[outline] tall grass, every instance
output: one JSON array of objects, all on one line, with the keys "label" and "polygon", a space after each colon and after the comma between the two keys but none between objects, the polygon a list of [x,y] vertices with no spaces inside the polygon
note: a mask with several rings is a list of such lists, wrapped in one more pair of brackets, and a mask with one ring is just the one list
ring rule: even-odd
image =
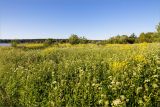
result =
[{"label": "tall grass", "polygon": [[89,44],[91,45],[78,45],[74,46],[68,45],[64,45],[54,46],[43,49],[30,49],[8,48],[0,48],[0,106],[11,106],[34,107],[40,106],[45,107],[91,107],[98,106],[107,107],[112,106],[119,107],[132,107],[136,106],[147,107],[157,107],[160,100],[160,44],[145,44],[123,45],[113,45],[99,46]]}]

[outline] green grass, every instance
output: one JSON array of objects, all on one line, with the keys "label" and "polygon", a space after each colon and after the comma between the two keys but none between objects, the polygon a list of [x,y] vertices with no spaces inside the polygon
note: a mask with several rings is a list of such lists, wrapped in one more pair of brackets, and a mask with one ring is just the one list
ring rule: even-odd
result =
[{"label": "green grass", "polygon": [[0,47],[0,106],[8,106],[35,107],[39,106],[44,107],[95,107],[99,106],[106,107],[112,106],[119,107],[132,107],[136,106],[145,107],[156,107],[160,98],[160,44],[145,44],[123,45],[113,45],[99,46],[91,44],[85,45],[77,45],[73,46],[68,44],[61,44],[46,48],[30,48],[26,49],[20,48]]}]

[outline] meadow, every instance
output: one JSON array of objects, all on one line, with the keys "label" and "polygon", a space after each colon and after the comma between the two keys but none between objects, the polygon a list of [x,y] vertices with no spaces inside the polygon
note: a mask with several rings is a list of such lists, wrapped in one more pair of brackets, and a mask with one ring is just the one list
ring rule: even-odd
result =
[{"label": "meadow", "polygon": [[160,43],[143,43],[141,44],[109,44],[105,45],[87,44],[72,45],[68,44],[59,44],[51,46],[46,48],[41,45],[22,44],[17,47],[0,47],[0,106],[23,107],[98,107],[156,107],[160,106]]}]

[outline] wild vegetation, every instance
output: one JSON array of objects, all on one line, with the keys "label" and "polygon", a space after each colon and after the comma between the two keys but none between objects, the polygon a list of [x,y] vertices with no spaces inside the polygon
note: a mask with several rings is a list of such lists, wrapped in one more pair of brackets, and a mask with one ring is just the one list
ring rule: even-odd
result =
[{"label": "wild vegetation", "polygon": [[28,44],[18,45],[18,47],[0,47],[0,106],[27,107],[35,107],[39,106],[44,107],[94,107],[98,106],[107,107],[113,106],[114,107],[158,107],[160,99],[160,44],[158,43],[144,43],[142,44],[135,44],[131,45],[127,44],[100,45],[92,44],[80,44],[76,45],[66,44],[61,44],[55,45],[45,48],[37,48],[39,45],[43,47],[43,44],[31,45]]}]

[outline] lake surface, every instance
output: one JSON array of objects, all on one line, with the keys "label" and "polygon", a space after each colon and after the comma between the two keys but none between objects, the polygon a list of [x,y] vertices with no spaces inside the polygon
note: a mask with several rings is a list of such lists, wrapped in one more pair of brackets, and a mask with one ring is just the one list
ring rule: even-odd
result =
[{"label": "lake surface", "polygon": [[0,46],[11,46],[11,44],[9,43],[0,43]]}]

